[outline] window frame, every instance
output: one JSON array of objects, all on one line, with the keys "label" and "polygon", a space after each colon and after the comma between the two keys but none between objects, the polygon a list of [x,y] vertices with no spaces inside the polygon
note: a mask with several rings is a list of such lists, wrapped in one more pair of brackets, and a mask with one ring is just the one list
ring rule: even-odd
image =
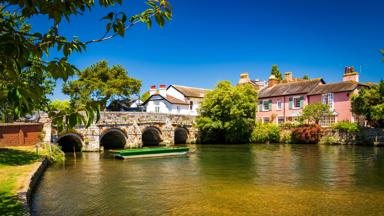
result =
[{"label": "window frame", "polygon": [[[269,109],[269,100],[262,100],[262,108],[261,106],[262,110],[263,111],[271,111]],[[266,110],[265,107],[266,105],[268,108]]]},{"label": "window frame", "polygon": [[[282,106],[283,108],[282,104],[282,100],[280,99],[279,98],[276,102],[276,110],[282,110]],[[279,106],[280,103],[280,108]]]},{"label": "window frame", "polygon": [[331,110],[334,110],[334,93],[325,93],[327,94],[322,94],[322,103],[328,105]]},{"label": "window frame", "polygon": [[[301,101],[300,103],[301,99],[301,96],[293,96],[292,99],[292,109],[301,109],[301,105],[300,107]],[[298,105],[300,106],[296,107],[295,99],[296,100],[298,101]]]}]

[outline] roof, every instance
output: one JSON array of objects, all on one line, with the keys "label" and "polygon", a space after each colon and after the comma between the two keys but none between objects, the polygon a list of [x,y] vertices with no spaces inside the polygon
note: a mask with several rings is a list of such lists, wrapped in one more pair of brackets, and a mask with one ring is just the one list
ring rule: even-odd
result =
[{"label": "roof", "polygon": [[259,94],[259,98],[262,98],[273,97],[290,95],[299,94],[305,94],[311,92],[315,87],[324,82],[322,79],[316,79],[312,80],[309,80],[301,81],[286,83],[281,83],[269,88],[270,87],[265,87],[260,90]]},{"label": "roof", "polygon": [[329,93],[344,92],[348,91],[352,91],[356,89],[357,87],[362,86],[367,86],[368,88],[368,85],[352,81],[346,81],[342,82],[332,83],[321,85],[320,85],[315,88],[310,92],[309,91],[309,95],[315,95]]},{"label": "roof", "polygon": [[209,89],[198,88],[185,86],[177,85],[171,85],[167,88],[168,90],[171,86],[173,87],[177,90],[182,94],[187,97],[203,98],[208,90]]},{"label": "roof", "polygon": [[165,97],[160,94],[157,93],[152,95],[143,103],[143,105],[147,103],[153,96],[159,96],[167,101],[172,104],[189,105],[189,103],[182,100],[181,100],[169,95],[165,95],[167,96]]}]

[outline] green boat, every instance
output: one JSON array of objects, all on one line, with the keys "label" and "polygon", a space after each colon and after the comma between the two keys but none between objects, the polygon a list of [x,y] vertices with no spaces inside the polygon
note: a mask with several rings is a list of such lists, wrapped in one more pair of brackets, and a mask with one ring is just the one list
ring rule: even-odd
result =
[{"label": "green boat", "polygon": [[118,158],[122,159],[137,158],[158,157],[176,156],[180,155],[184,155],[188,153],[190,148],[186,147],[154,147],[152,148],[151,148],[129,149],[116,151],[113,152],[115,157]]}]

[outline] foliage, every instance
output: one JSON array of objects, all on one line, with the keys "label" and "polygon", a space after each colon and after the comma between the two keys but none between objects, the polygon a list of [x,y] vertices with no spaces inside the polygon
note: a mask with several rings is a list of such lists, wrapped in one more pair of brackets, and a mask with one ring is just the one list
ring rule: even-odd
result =
[{"label": "foliage", "polygon": [[140,100],[144,102],[149,99],[150,95],[149,91],[145,92],[145,93],[141,95]]},{"label": "foliage", "polygon": [[[74,1],[34,1],[24,0],[14,1],[9,0],[1,2],[0,9],[0,93],[0,100],[4,103],[0,110],[1,120],[9,122],[36,110],[47,110],[48,103],[47,94],[52,93],[52,82],[60,79],[65,81],[79,70],[67,60],[73,52],[83,52],[89,44],[108,40],[117,36],[124,36],[126,30],[141,22],[150,27],[153,19],[161,26],[172,17],[171,6],[166,0],[147,0],[146,3],[148,8],[138,14],[128,17],[124,11],[119,11],[115,4],[122,5],[122,0],[96,1],[88,1],[84,0]],[[100,38],[87,41],[81,41],[75,36],[69,38],[60,31],[60,25],[65,19],[68,23],[74,17],[99,6],[105,10],[112,7],[115,12],[110,12],[101,19],[105,24],[105,30]],[[34,31],[28,19],[35,16],[48,17],[47,23],[53,24],[45,30]],[[84,122],[78,114],[68,113],[60,113],[66,116],[59,116],[56,121],[61,121],[61,124],[71,127],[76,124],[66,124],[78,119],[80,123]],[[88,118],[87,122],[93,120],[98,105],[91,103],[83,106],[92,108],[84,110]],[[70,111],[77,112],[84,109],[75,108]],[[55,55],[49,55],[54,51]]]},{"label": "foliage", "polygon": [[322,136],[319,142],[319,144],[323,144],[332,145],[341,144],[341,141],[339,136],[337,135],[324,135],[326,136]]},{"label": "foliage", "polygon": [[71,97],[71,106],[76,107],[81,107],[93,101],[99,102],[101,108],[104,109],[108,101],[112,98],[119,98],[128,99],[130,95],[139,93],[141,85],[141,81],[128,76],[126,70],[120,65],[109,67],[107,61],[101,61],[88,67],[81,72],[76,73],[78,78],[79,79],[71,81],[63,86],[63,92]]},{"label": "foliage", "polygon": [[299,118],[299,121],[307,123],[312,123],[319,124],[320,120],[325,116],[330,115],[332,114],[330,110],[328,105],[320,103],[312,103],[314,104],[309,104],[306,106],[304,108]]},{"label": "foliage", "polygon": [[233,86],[229,81],[222,81],[217,84],[215,89],[207,93],[201,104],[200,114],[197,118],[197,125],[201,133],[201,141],[205,143],[248,143],[255,124],[255,119],[257,99],[257,93],[253,87],[249,84]]},{"label": "foliage", "polygon": [[291,129],[296,128],[302,126],[302,123],[295,121],[291,121],[293,122],[286,122],[279,124],[279,127],[283,129]]},{"label": "foliage", "polygon": [[274,75],[278,80],[282,80],[282,73],[279,71],[278,66],[279,65],[274,64],[273,66],[272,64],[271,75]]},{"label": "foliage", "polygon": [[322,129],[319,124],[315,124],[313,125],[304,125],[293,129],[292,132],[292,142],[294,143],[311,144],[318,143],[322,134]]},{"label": "foliage", "polygon": [[252,133],[251,140],[252,143],[278,143],[280,140],[280,129],[276,124],[270,123],[262,123],[258,122]]},{"label": "foliage", "polygon": [[42,155],[46,156],[48,160],[52,163],[63,163],[65,160],[65,154],[60,148],[60,146],[51,144],[49,143],[43,143],[38,146],[40,146],[40,150],[39,154]]},{"label": "foliage", "polygon": [[287,144],[292,143],[292,131],[290,130],[281,130],[280,135],[279,143],[282,143]]},{"label": "foliage", "polygon": [[384,80],[381,80],[379,84],[365,89],[360,89],[359,93],[352,96],[351,101],[352,99],[352,112],[358,115],[362,115],[374,126],[384,127]]},{"label": "foliage", "polygon": [[356,133],[360,131],[360,128],[358,124],[357,123],[353,123],[345,121],[341,121],[341,122],[334,123],[332,126],[333,129],[338,130],[339,130],[350,133]]},{"label": "foliage", "polygon": [[50,110],[57,110],[59,111],[66,110],[70,109],[70,101],[68,100],[58,100],[58,99],[53,101],[48,105],[50,106]]},{"label": "foliage", "polygon": [[305,80],[309,80],[310,79],[308,75],[304,75],[303,78]]}]

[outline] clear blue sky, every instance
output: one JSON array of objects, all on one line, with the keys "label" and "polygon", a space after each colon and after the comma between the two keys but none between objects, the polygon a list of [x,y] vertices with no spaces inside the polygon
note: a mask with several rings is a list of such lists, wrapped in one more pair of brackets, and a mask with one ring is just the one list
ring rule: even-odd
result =
[{"label": "clear blue sky", "polygon": [[[352,65],[359,69],[359,65],[363,65],[363,70],[360,76],[361,81],[378,81],[384,77],[384,63],[379,49],[384,48],[384,15],[384,0],[347,1],[329,0],[239,0],[235,1],[217,0],[170,0],[174,9],[174,19],[163,28],[155,27],[149,30],[143,24],[136,26],[127,32],[125,38],[116,38],[106,42],[90,45],[85,53],[72,55],[71,60],[80,70],[104,58],[111,64],[122,64],[128,71],[129,75],[143,81],[142,91],[146,91],[151,84],[177,84],[207,88],[213,88],[219,80],[229,80],[236,83],[241,72],[249,72],[252,78],[267,79],[272,64],[277,64],[282,72],[292,71],[295,76],[302,77],[305,73],[311,77],[322,77],[328,82],[341,81],[344,66]],[[61,31],[68,35],[76,35],[85,40],[98,38],[105,29],[99,18],[111,10],[96,9],[84,16],[76,18],[69,24],[61,25]],[[123,9],[133,12],[140,10],[141,1],[129,1],[123,4]],[[59,83],[52,98],[63,99],[67,97],[61,93],[61,84]],[[44,28],[45,19],[34,19],[32,23],[36,29]]]}]

